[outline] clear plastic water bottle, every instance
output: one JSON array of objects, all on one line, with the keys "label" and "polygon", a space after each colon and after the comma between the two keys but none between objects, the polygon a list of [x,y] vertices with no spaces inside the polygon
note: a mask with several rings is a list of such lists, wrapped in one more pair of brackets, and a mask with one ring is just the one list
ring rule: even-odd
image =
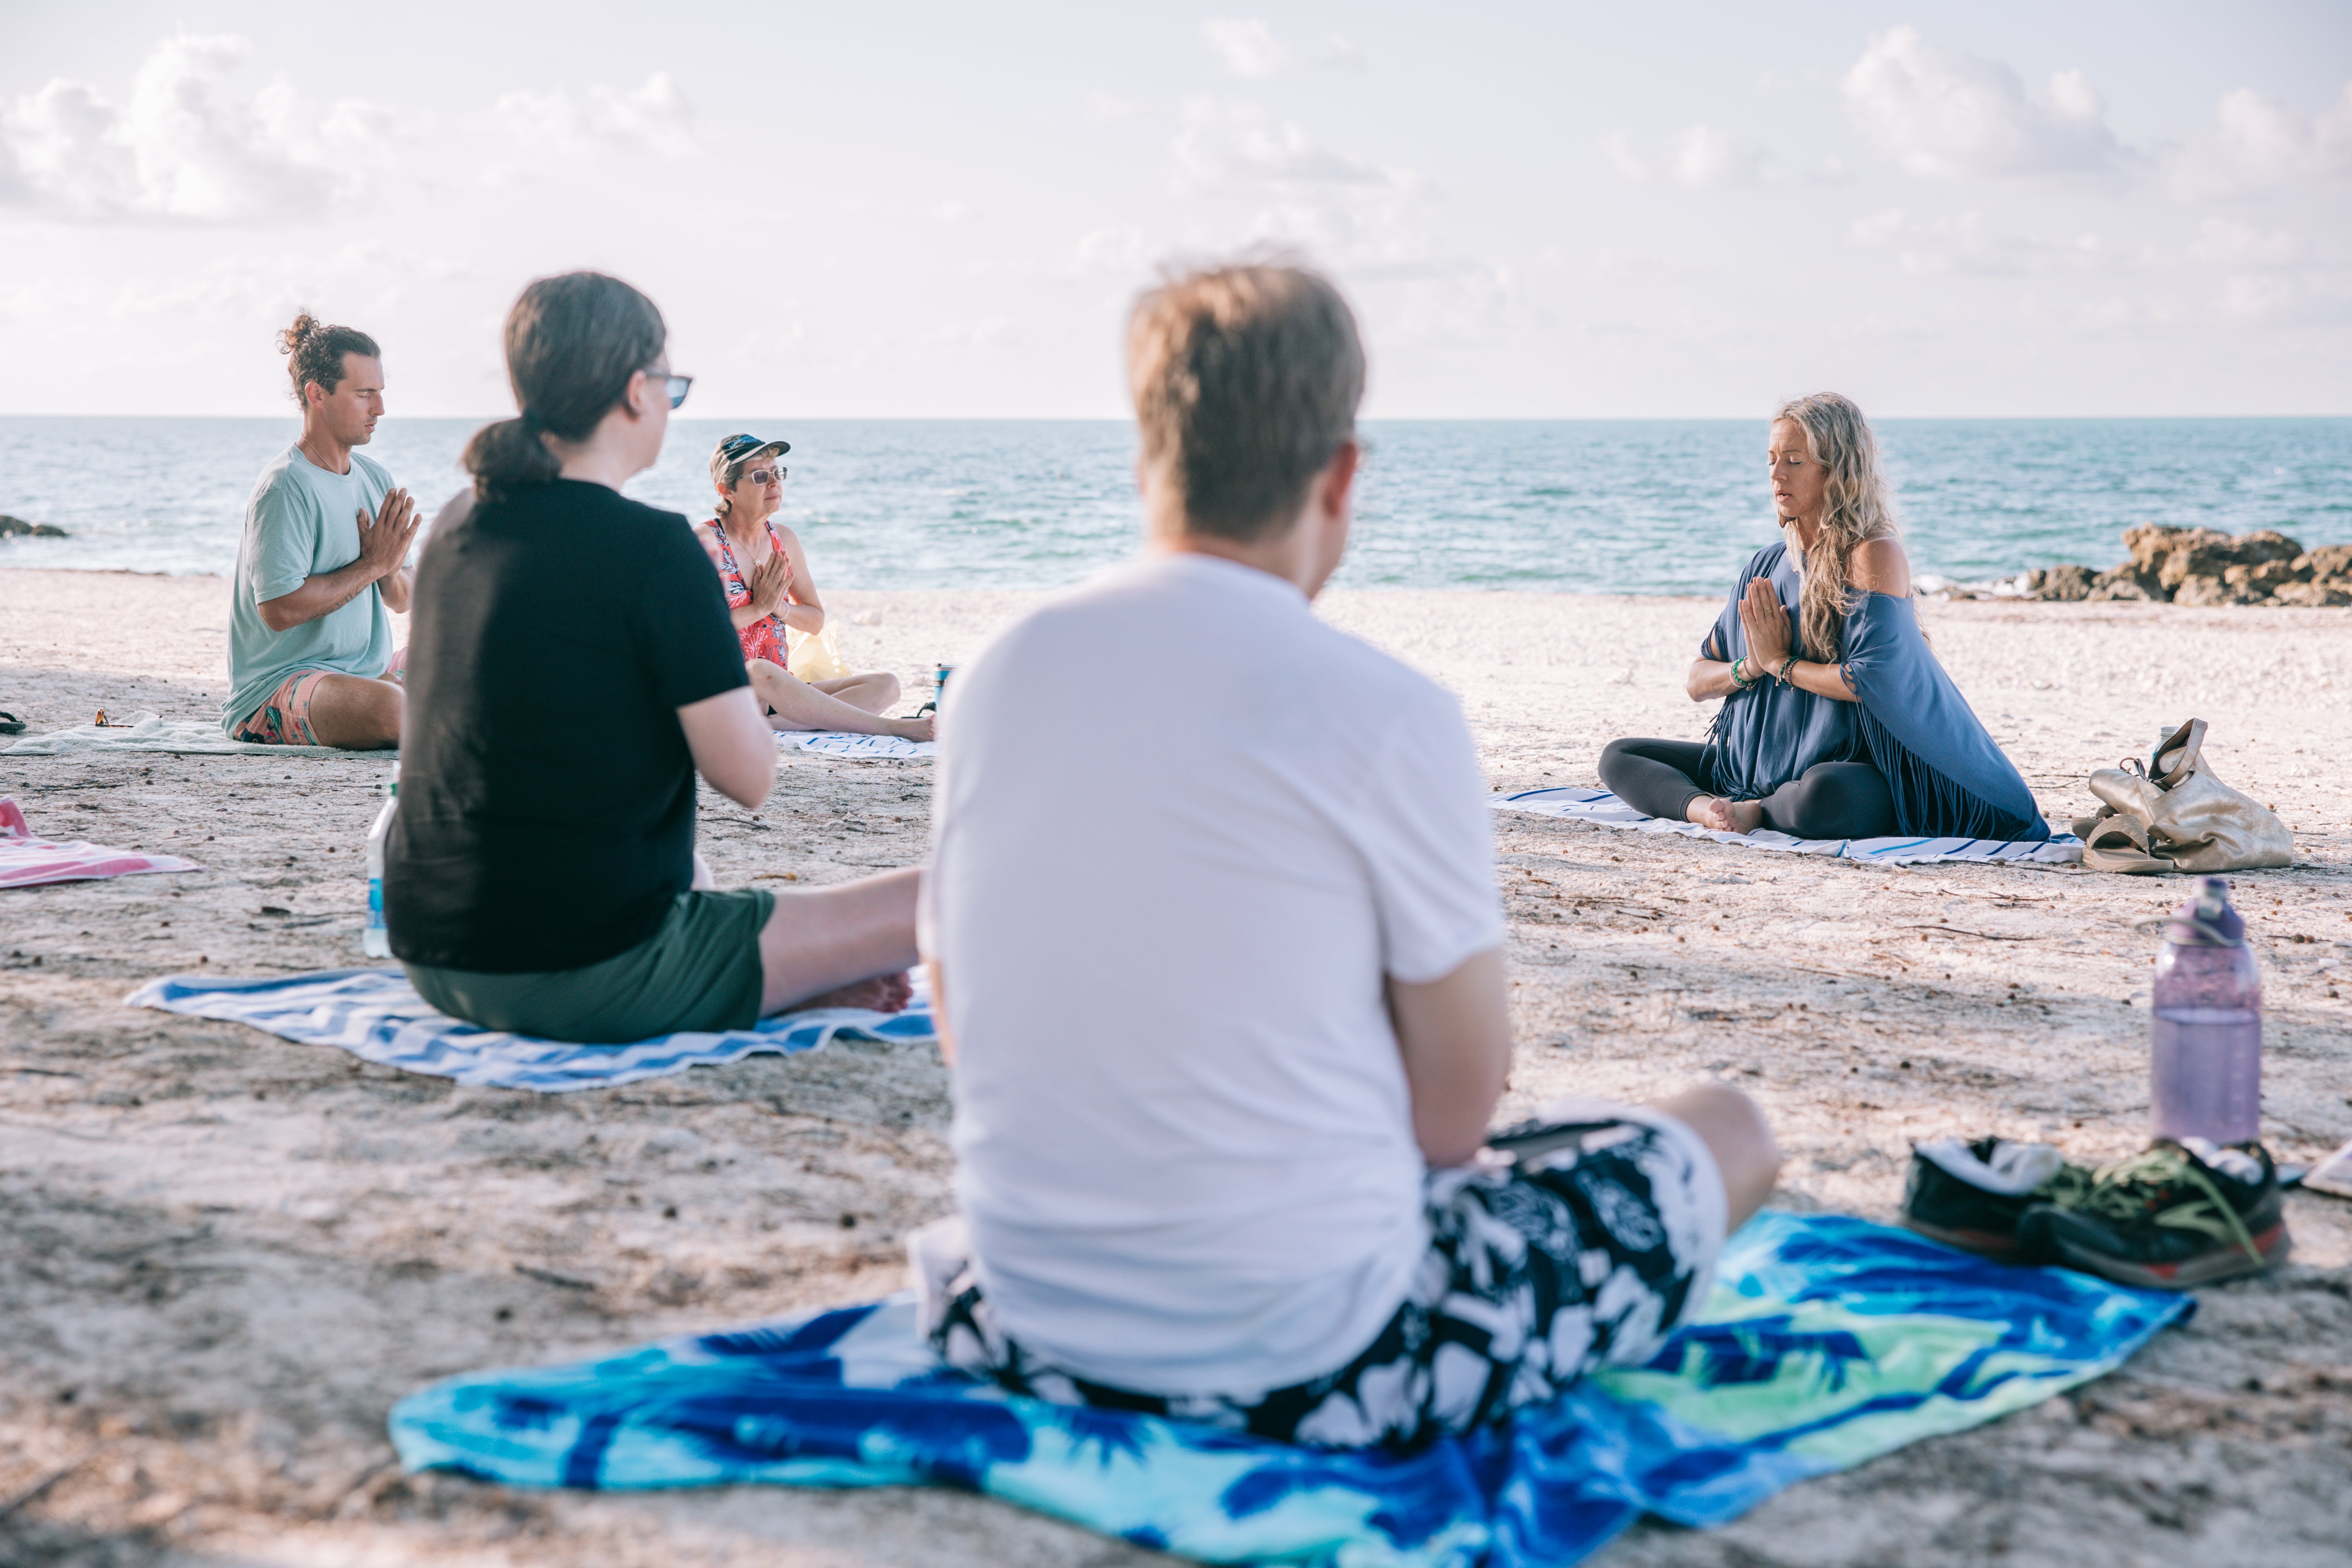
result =
[{"label": "clear plastic water bottle", "polygon": [[926,712],[937,714],[944,699],[944,691],[954,667],[945,663],[936,664],[933,680],[933,698],[918,709],[918,716]]},{"label": "clear plastic water bottle", "polygon": [[366,863],[369,881],[367,919],[362,937],[362,953],[371,958],[384,958],[392,955],[383,913],[383,883],[386,840],[397,806],[398,763],[393,763],[393,775],[387,785],[387,797],[373,822],[366,842]]},{"label": "clear plastic water bottle", "polygon": [[2202,1137],[2221,1145],[2254,1141],[2260,1136],[2262,1007],[2259,966],[2245,942],[2243,918],[2230,905],[2226,880],[2208,876],[2170,921],[2154,969],[2151,1119],[2153,1134],[2164,1138]]}]

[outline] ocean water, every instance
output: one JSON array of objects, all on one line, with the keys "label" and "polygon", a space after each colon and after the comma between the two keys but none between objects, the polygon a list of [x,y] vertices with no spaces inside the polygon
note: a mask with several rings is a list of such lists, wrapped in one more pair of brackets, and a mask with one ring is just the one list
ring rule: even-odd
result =
[{"label": "ocean water", "polygon": [[[1355,542],[1339,584],[1716,595],[1754,550],[1775,537],[1764,474],[1765,423],[1760,421],[1370,421]],[[821,584],[845,588],[1053,587],[1130,554],[1139,531],[1131,426],[1118,421],[675,421],[661,462],[628,487],[646,501],[708,516],[707,454],[719,437],[743,427],[793,440],[783,519],[799,530]],[[2142,521],[2242,531],[2273,527],[2312,544],[2352,542],[2352,418],[1887,421],[1879,427],[1916,572],[1979,582],[2064,561],[2105,566],[2121,558],[2120,531]],[[246,500],[259,468],[299,433],[292,414],[279,419],[0,417],[0,512],[68,529],[70,539],[0,542],[0,565],[225,574],[232,567]],[[460,488],[457,455],[478,421],[385,418],[368,451],[431,505]]]}]

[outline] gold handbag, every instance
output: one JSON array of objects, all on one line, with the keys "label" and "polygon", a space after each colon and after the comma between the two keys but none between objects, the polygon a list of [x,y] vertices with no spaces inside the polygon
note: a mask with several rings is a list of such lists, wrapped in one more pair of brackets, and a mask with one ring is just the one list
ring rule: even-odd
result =
[{"label": "gold handbag", "polygon": [[2200,753],[2208,725],[2193,719],[2162,742],[2144,769],[2136,758],[2090,774],[2089,788],[2103,805],[2095,816],[2075,820],[2074,830],[2084,841],[2084,864],[2087,868],[2126,874],[2150,874],[2175,870],[2200,874],[2291,865],[2294,854],[2291,832],[2274,813],[2219,780]]}]

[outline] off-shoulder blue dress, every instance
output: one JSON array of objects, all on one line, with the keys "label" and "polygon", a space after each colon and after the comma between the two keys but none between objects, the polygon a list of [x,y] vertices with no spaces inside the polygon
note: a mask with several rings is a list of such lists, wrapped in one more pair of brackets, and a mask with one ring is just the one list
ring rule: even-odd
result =
[{"label": "off-shoulder blue dress", "polygon": [[[1885,777],[1902,835],[2013,841],[2043,841],[2051,833],[2020,773],[1999,748],[1927,644],[1910,598],[1863,592],[1846,616],[1843,634],[1844,677],[1856,700],[1847,703],[1771,680],[1727,696],[1717,716],[1706,748],[1706,769],[1713,792],[1735,799],[1761,798],[1823,762],[1868,762]],[[1790,647],[1807,661],[1836,663],[1836,652],[1805,647],[1801,632],[1798,574],[1783,542],[1760,550],[1739,576],[1700,655],[1728,660],[1748,652],[1738,609],[1751,580],[1763,576],[1772,584],[1789,620]]]}]

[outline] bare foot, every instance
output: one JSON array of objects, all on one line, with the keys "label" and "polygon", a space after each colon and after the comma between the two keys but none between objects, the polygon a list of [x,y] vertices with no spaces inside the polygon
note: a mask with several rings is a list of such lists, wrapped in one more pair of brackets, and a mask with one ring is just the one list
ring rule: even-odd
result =
[{"label": "bare foot", "polygon": [[928,742],[935,739],[935,715],[924,715],[918,717],[900,720],[884,720],[888,733],[915,742]]},{"label": "bare foot", "polygon": [[1686,810],[1686,820],[1709,830],[1744,835],[1756,831],[1762,824],[1761,801],[1731,801],[1722,797],[1701,795],[1693,798]]},{"label": "bare foot", "polygon": [[865,979],[793,1005],[792,1011],[840,1007],[894,1013],[904,1011],[911,998],[912,989],[909,976],[904,972]]}]

